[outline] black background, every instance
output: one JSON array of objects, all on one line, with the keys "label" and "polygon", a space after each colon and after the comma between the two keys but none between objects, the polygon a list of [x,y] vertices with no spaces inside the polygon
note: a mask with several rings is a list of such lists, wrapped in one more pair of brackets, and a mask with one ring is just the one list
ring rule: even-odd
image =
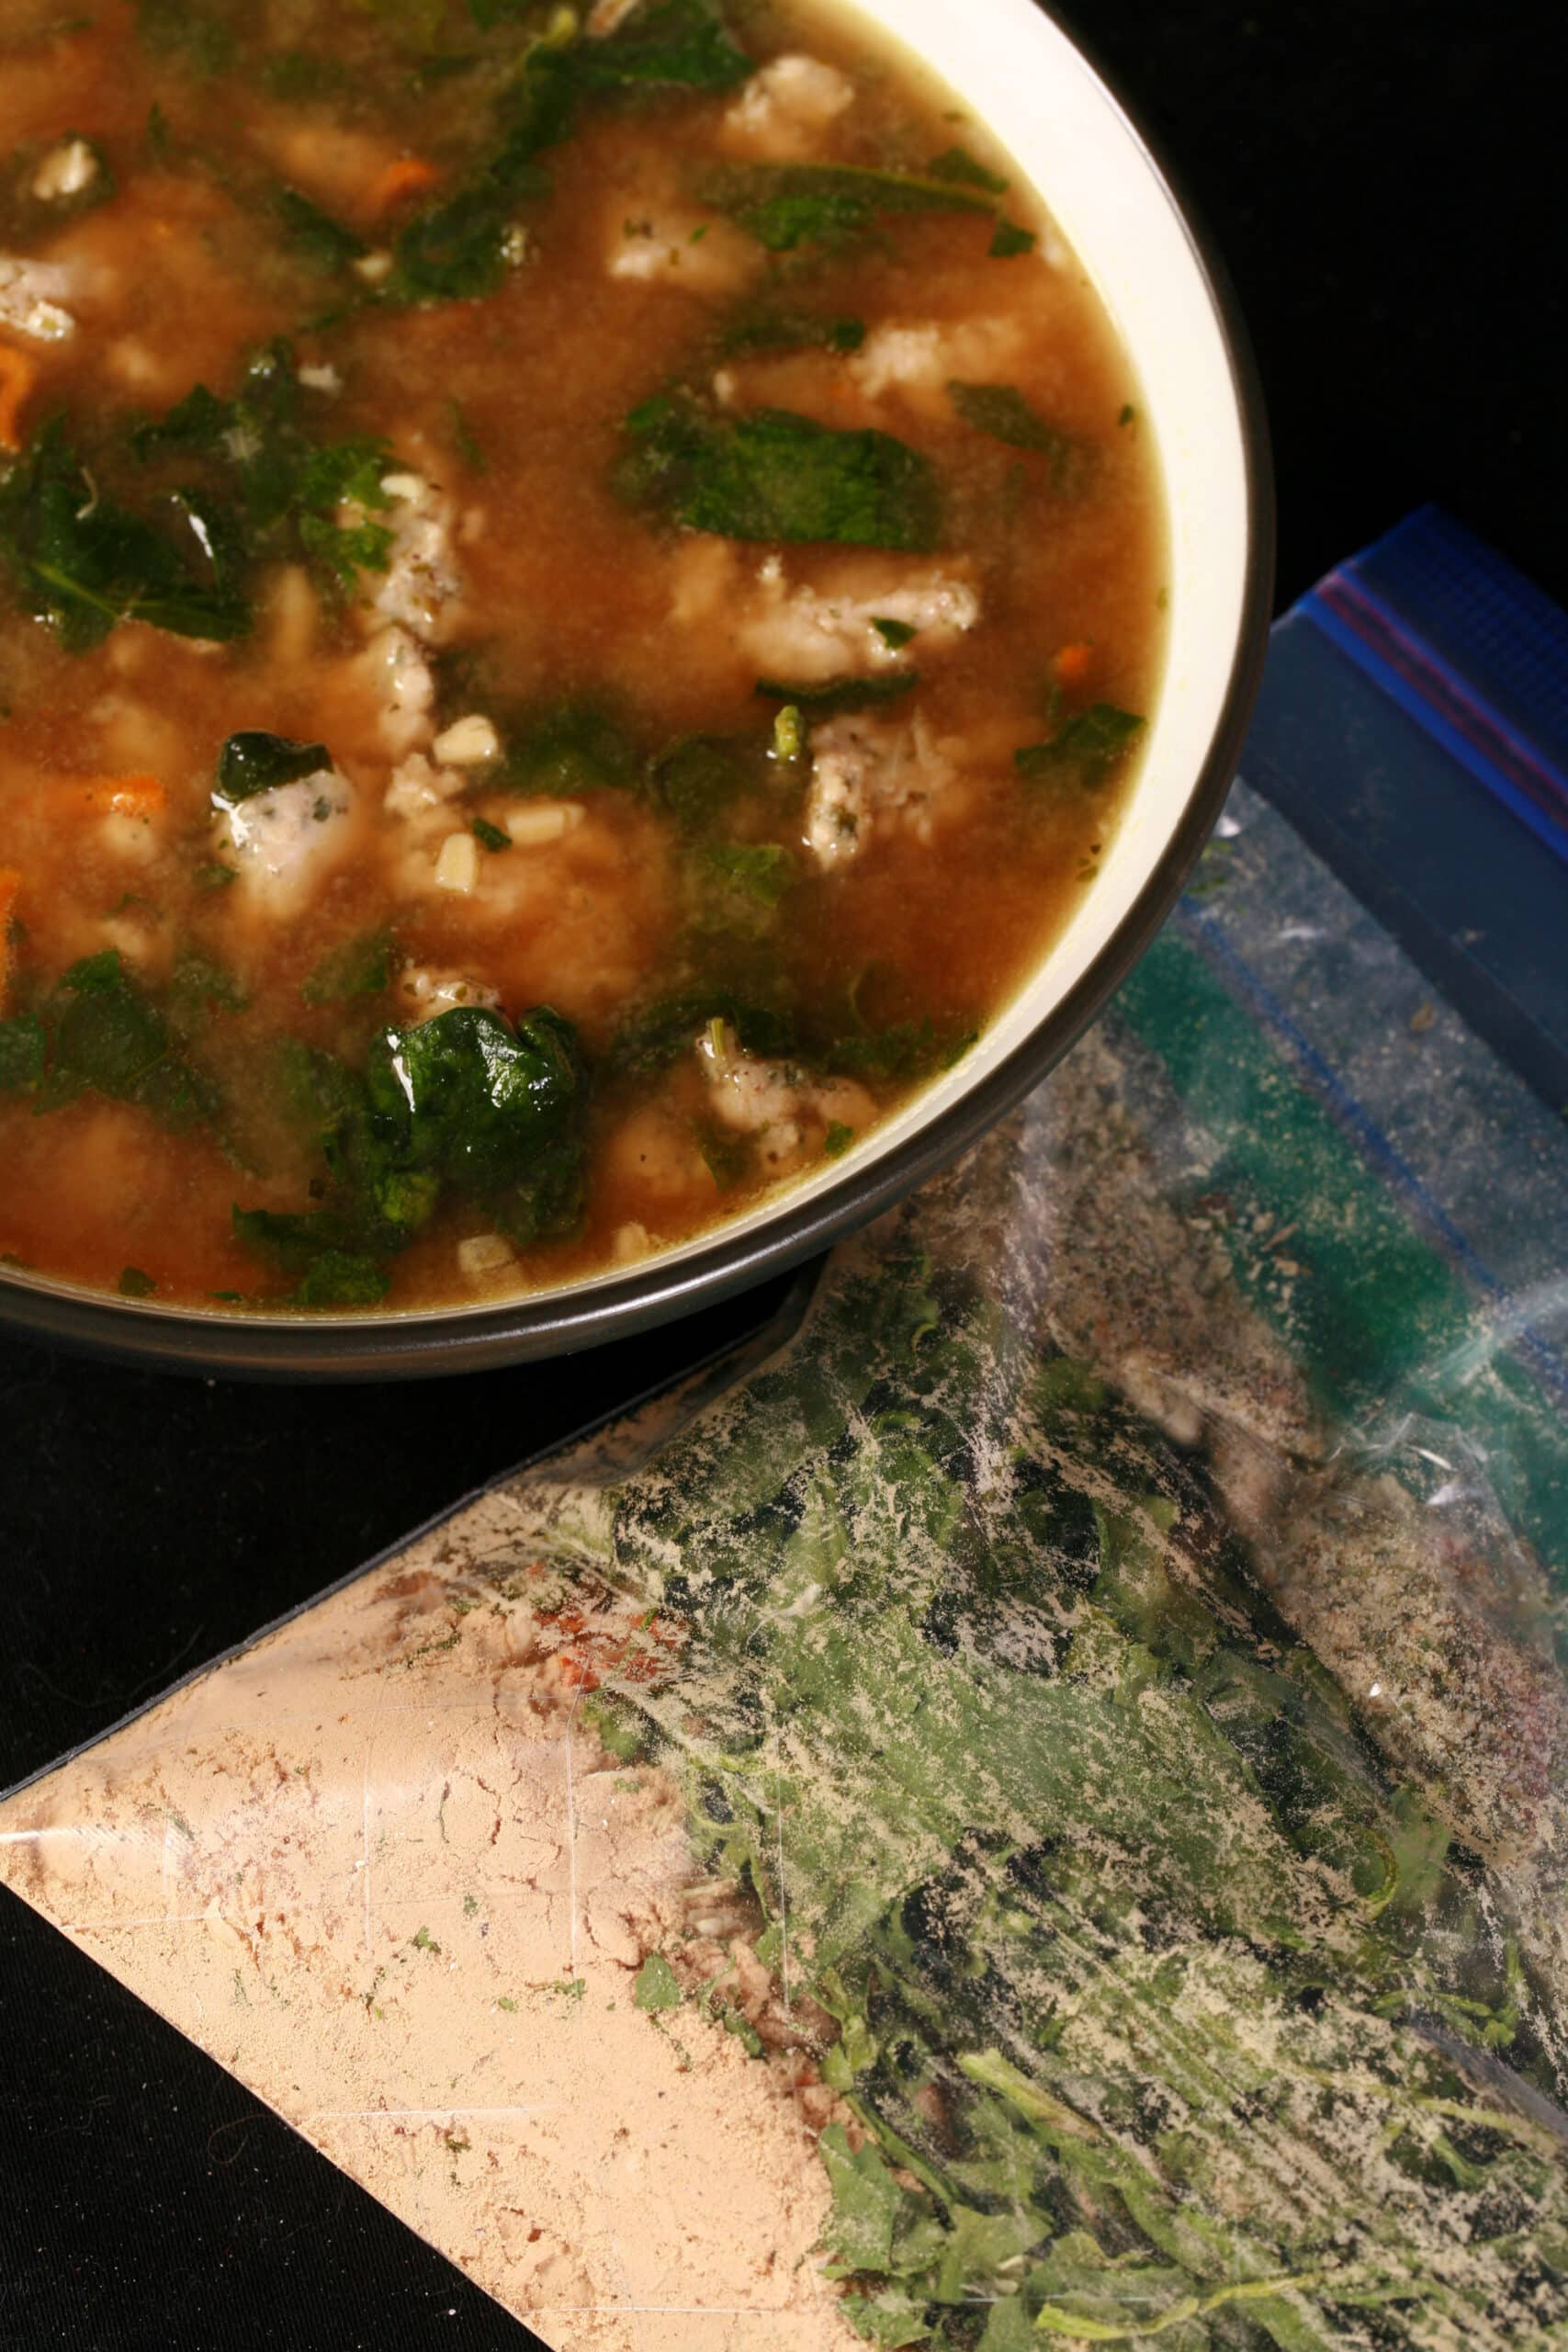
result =
[{"label": "black background", "polygon": [[[1532,10],[1438,0],[1255,0],[1255,6],[1083,0],[1076,27],[1162,149],[1226,256],[1252,327],[1272,418],[1280,510],[1279,604],[1418,503],[1434,497],[1567,602],[1562,362],[1561,55],[1543,53]],[[550,1366],[433,1385],[323,1391],[215,1385],[106,1368],[0,1337],[0,1787],[39,1768],[487,1478],[707,1351],[764,1309],[764,1295],[648,1340]],[[252,2346],[525,2352],[535,2341],[23,1906],[1,1897],[0,2343],[85,2352],[249,2352]]]}]

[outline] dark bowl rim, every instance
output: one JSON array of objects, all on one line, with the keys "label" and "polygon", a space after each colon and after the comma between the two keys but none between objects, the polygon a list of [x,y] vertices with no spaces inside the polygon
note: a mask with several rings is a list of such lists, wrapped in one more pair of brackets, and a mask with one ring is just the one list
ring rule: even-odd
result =
[{"label": "dark bowl rim", "polygon": [[1235,775],[1266,656],[1274,588],[1275,498],[1267,414],[1255,355],[1233,282],[1201,212],[1093,47],[1055,7],[1042,6],[1107,93],[1175,214],[1211,304],[1228,366],[1240,430],[1247,503],[1247,540],[1241,606],[1230,675],[1210,744],[1179,819],[1143,890],[1076,985],[985,1078],[892,1149],[747,1232],[719,1230],[711,1243],[690,1256],[649,1261],[619,1281],[520,1297],[491,1307],[317,1321],[302,1317],[215,1317],[0,1278],[0,1321],[37,1340],[146,1368],[230,1377],[359,1381],[479,1372],[606,1344],[734,1295],[789,1270],[868,1221],[953,1161],[1022,1100],[1067,1051],[1145,953],[1170,912],[1217,820]]}]

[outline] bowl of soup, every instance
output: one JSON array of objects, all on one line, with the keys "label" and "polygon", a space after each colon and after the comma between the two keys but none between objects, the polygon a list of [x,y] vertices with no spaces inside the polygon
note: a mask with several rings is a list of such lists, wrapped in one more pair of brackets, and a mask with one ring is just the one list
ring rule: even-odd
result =
[{"label": "bowl of soup", "polygon": [[360,12],[323,0],[110,0],[88,20],[16,0],[0,28],[0,1315],[41,1335],[213,1369],[368,1374],[469,1368],[608,1339],[778,1272],[880,1209],[966,1147],[1061,1055],[1153,935],[1203,842],[1232,773],[1267,630],[1271,534],[1263,427],[1238,326],[1212,260],[1127,115],[1064,31],[1025,0],[600,0],[581,7],[461,0]]}]

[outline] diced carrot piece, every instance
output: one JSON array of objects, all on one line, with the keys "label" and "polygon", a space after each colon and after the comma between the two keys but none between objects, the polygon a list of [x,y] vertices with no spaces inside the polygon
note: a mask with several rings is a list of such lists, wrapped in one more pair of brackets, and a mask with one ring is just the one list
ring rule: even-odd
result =
[{"label": "diced carrot piece", "polygon": [[441,175],[438,167],[422,157],[405,157],[394,162],[378,178],[371,196],[371,209],[378,213],[385,212],[413,195],[423,193],[436,183]]},{"label": "diced carrot piece", "polygon": [[151,820],[162,816],[167,804],[164,784],[152,774],[141,773],[119,776],[99,776],[63,780],[55,787],[62,798],[70,801],[83,813],[94,817],[116,815]]},{"label": "diced carrot piece", "polygon": [[10,927],[21,885],[20,874],[13,869],[0,869],[0,1017],[5,1014],[11,962]]},{"label": "diced carrot piece", "polygon": [[1079,642],[1062,648],[1053,659],[1052,671],[1056,683],[1066,690],[1072,691],[1080,688],[1087,683],[1093,658],[1093,648],[1089,642]]},{"label": "diced carrot piece", "polygon": [[151,820],[162,815],[166,806],[166,792],[161,781],[151,774],[141,774],[119,778],[107,779],[94,787],[95,795],[104,795],[109,813]]},{"label": "diced carrot piece", "polygon": [[22,409],[37,379],[37,365],[28,355],[12,345],[0,341],[0,449],[15,452],[20,448],[19,423]]}]

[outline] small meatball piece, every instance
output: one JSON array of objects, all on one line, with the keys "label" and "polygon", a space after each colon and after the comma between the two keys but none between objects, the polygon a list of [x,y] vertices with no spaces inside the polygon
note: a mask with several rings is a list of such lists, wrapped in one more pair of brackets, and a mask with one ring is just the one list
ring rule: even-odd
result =
[{"label": "small meatball piece", "polygon": [[49,343],[67,340],[75,331],[75,320],[62,303],[73,288],[72,275],[64,266],[0,254],[0,324],[35,341]]},{"label": "small meatball piece", "polygon": [[45,155],[34,173],[31,188],[34,198],[42,203],[67,202],[84,194],[100,175],[101,165],[90,143],[82,138],[70,138],[61,141]]},{"label": "small meatball piece", "polygon": [[725,1126],[755,1138],[759,1158],[773,1173],[800,1162],[809,1141],[834,1122],[860,1130],[875,1117],[875,1105],[867,1091],[852,1080],[814,1080],[792,1063],[766,1060],[740,1050],[721,1023],[716,1030],[705,1031],[695,1043],[699,1067],[707,1085],[714,1114]]},{"label": "small meatball piece", "polygon": [[288,915],[298,911],[327,876],[350,854],[359,834],[359,810],[352,786],[333,769],[323,769],[306,777],[271,788],[220,811],[222,838],[235,857],[243,887],[272,913]]},{"label": "small meatball piece", "polygon": [[933,741],[923,718],[907,724],[845,717],[814,732],[812,777],[807,800],[805,843],[818,865],[829,871],[863,854],[874,835],[893,824],[928,843],[932,838],[936,808],[954,782],[956,771],[946,748]]},{"label": "small meatball piece", "polygon": [[973,582],[956,568],[946,572],[926,566],[887,578],[888,559],[849,560],[827,587],[789,586],[781,559],[771,556],[759,569],[755,596],[741,606],[738,635],[741,648],[765,675],[808,683],[847,673],[870,673],[914,657],[889,644],[874,625],[879,620],[893,620],[918,633],[920,662],[952,647],[981,620],[980,600]]},{"label": "small meatball piece", "polygon": [[704,298],[738,291],[752,277],[758,266],[758,252],[750,240],[724,219],[671,202],[655,207],[619,207],[610,218],[606,236],[606,267],[611,277],[675,288]]},{"label": "small meatball piece", "polygon": [[849,376],[864,397],[874,401],[894,400],[935,416],[949,413],[947,386],[952,380],[987,380],[1017,363],[1027,329],[1022,320],[1009,317],[942,322],[889,322],[874,327],[859,351],[845,363]]},{"label": "small meatball piece", "polygon": [[777,58],[759,71],[725,115],[722,127],[723,143],[731,153],[770,162],[810,160],[818,155],[821,135],[854,103],[854,85],[833,67],[804,54],[793,53]]},{"label": "small meatball piece", "polygon": [[372,639],[361,658],[378,712],[378,727],[385,745],[395,758],[401,758],[432,741],[434,732],[435,682],[425,653],[415,637],[403,628],[383,628]]},{"label": "small meatball piece", "polygon": [[500,1011],[502,1001],[499,991],[459,971],[409,965],[399,976],[394,991],[403,1018],[415,1025],[434,1018],[446,1011],[465,1004]]},{"label": "small meatball piece", "polygon": [[448,803],[463,790],[464,779],[457,771],[436,767],[424,754],[417,752],[406,755],[394,768],[382,800],[386,812],[402,820],[422,835],[445,826],[449,820]]},{"label": "small meatball piece", "polygon": [[394,503],[389,520],[394,540],[390,559],[371,599],[374,610],[427,643],[439,643],[455,617],[465,582],[454,561],[452,546],[457,514],[453,503],[422,475],[400,472],[385,476],[381,489]]},{"label": "small meatball piece", "polygon": [[607,1174],[617,1184],[635,1191],[642,1205],[656,1204],[666,1209],[711,1207],[716,1196],[716,1182],[702,1155],[690,1125],[660,1103],[647,1103],[635,1110],[608,1138],[603,1161]]}]

